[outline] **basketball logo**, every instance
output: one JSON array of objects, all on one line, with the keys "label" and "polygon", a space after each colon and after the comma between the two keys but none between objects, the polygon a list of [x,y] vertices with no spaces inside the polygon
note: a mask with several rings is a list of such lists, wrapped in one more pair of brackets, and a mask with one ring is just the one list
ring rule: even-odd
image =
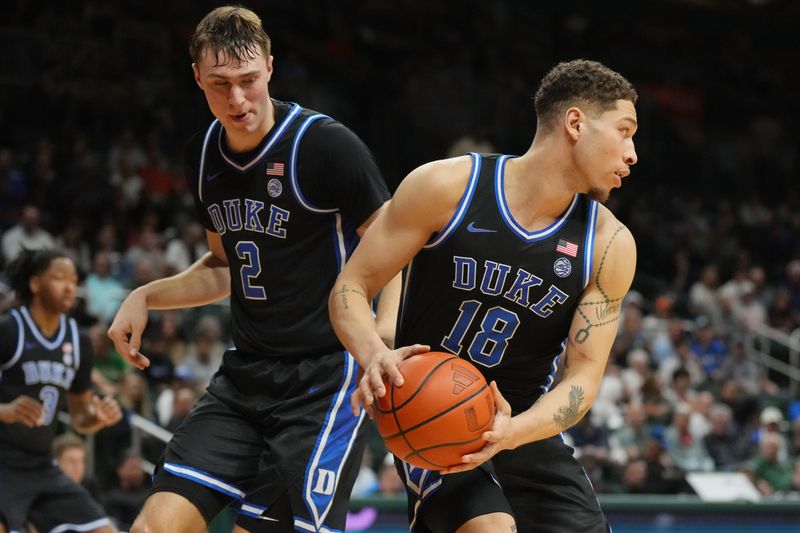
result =
[{"label": "basketball logo", "polygon": [[556,275],[562,278],[566,278],[570,275],[572,271],[572,267],[571,263],[568,258],[563,257],[559,257],[554,263],[553,268]]},{"label": "basketball logo", "polygon": [[271,197],[275,198],[281,195],[282,191],[282,184],[277,178],[273,178],[268,181],[267,188],[268,193]]}]

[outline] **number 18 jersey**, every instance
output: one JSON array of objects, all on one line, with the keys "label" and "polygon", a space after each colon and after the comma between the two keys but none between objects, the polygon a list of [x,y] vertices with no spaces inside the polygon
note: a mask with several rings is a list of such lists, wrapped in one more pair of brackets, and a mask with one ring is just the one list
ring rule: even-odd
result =
[{"label": "number 18 jersey", "polygon": [[565,212],[546,228],[530,233],[514,219],[504,194],[505,164],[509,156],[471,154],[472,168],[465,192],[451,220],[415,257],[405,270],[396,344],[400,346],[416,343],[429,344],[433,350],[447,351],[472,361],[490,381],[494,379],[515,413],[525,410],[553,385],[558,357],[563,349],[577,303],[591,276],[593,246],[598,204],[583,194],[575,195]]}]

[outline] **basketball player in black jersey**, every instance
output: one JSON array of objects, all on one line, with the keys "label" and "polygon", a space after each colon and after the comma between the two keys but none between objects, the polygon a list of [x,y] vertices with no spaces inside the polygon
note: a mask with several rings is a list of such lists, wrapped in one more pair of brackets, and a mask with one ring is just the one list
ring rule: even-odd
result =
[{"label": "basketball player in black jersey", "polygon": [[[578,60],[557,65],[543,80],[536,96],[537,131],[530,149],[520,157],[475,154],[426,164],[413,171],[401,184],[386,212],[378,218],[336,283],[330,299],[331,319],[342,342],[367,370],[354,397],[354,412],[359,402],[368,407],[385,392],[381,376],[403,383],[396,366],[406,352],[387,350],[377,336],[367,300],[401,269],[405,268],[396,344],[451,352],[472,361],[492,383],[499,412],[481,450],[463,457],[463,462],[440,473],[421,470],[397,462],[409,495],[409,515],[414,532],[458,533],[506,531],[543,532],[601,532],[609,529],[588,479],[559,434],[579,420],[594,402],[617,327],[621,302],[632,281],[637,256],[632,235],[602,204],[614,187],[619,187],[637,159],[632,138],[636,130],[635,89],[623,77],[597,62]],[[552,386],[559,361],[564,367],[560,383]]]},{"label": "basketball player in black jersey", "polygon": [[115,528],[86,490],[62,473],[54,463],[51,450],[57,431],[56,417],[66,400],[73,428],[80,433],[88,434],[117,423],[123,414],[114,399],[101,399],[91,392],[92,348],[87,336],[78,330],[75,320],[66,316],[75,299],[77,276],[74,264],[67,255],[53,250],[22,251],[7,269],[15,295],[22,304],[0,318],[0,533],[22,531],[29,522],[41,531],[115,532]]},{"label": "basketball player in black jersey", "polygon": [[[270,42],[256,14],[241,7],[221,7],[211,12],[199,23],[190,46],[195,78],[217,120],[189,142],[186,154],[186,175],[207,233],[210,252],[183,273],[139,287],[126,299],[109,331],[117,349],[141,368],[149,363],[138,350],[149,310],[203,305],[230,295],[234,348],[228,350],[205,395],[173,437],[158,467],[153,490],[134,525],[132,531],[200,531],[227,504],[238,508],[237,531],[343,531],[350,490],[356,477],[364,444],[360,431],[363,419],[352,417],[347,403],[356,386],[358,366],[334,335],[325,304],[331,287],[361,235],[387,199],[389,194],[369,151],[350,130],[330,118],[300,106],[269,98],[268,83],[273,73]],[[393,336],[396,308],[385,315]],[[381,306],[390,310],[392,298],[384,295]]]}]

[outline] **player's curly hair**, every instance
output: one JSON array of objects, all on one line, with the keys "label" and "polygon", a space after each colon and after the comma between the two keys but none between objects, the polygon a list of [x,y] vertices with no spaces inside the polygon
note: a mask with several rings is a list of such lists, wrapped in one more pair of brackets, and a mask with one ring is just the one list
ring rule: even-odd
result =
[{"label": "player's curly hair", "polygon": [[197,26],[190,42],[189,52],[193,62],[197,64],[207,48],[219,62],[221,53],[223,61],[231,61],[235,66],[255,57],[260,49],[266,59],[271,53],[271,42],[262,25],[261,19],[252,11],[241,6],[222,6],[213,10],[204,17]]},{"label": "player's curly hair", "polygon": [[534,100],[539,126],[547,128],[571,106],[577,106],[586,112],[598,115],[615,107],[617,100],[628,100],[635,104],[639,96],[630,82],[617,72],[596,61],[579,59],[560,63],[545,75],[535,96]]},{"label": "player's curly hair", "polygon": [[23,249],[15,259],[7,266],[6,270],[10,285],[16,296],[17,300],[24,304],[30,304],[34,296],[30,288],[30,279],[34,276],[40,275],[49,268],[53,260],[69,256],[61,250],[53,249],[33,250]]}]

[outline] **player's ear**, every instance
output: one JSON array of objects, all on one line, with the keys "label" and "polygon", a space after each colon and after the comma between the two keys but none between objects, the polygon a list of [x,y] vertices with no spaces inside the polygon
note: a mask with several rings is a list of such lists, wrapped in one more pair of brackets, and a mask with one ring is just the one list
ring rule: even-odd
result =
[{"label": "player's ear", "polygon": [[266,77],[268,82],[271,81],[271,76],[273,72],[273,59],[274,59],[272,55],[270,55],[267,60],[266,63]]},{"label": "player's ear", "polygon": [[203,89],[203,84],[202,86],[200,75],[199,68],[196,63],[193,62],[192,65],[193,72],[194,74],[194,78],[197,84],[200,88],[202,91]]},{"label": "player's ear", "polygon": [[565,129],[570,138],[573,142],[577,141],[581,134],[581,129],[583,126],[583,114],[578,107],[571,107],[565,112],[564,121]]},{"label": "player's ear", "polygon": [[29,288],[32,294],[36,295],[38,293],[40,285],[40,278],[37,274],[37,276],[31,276],[29,280]]}]

